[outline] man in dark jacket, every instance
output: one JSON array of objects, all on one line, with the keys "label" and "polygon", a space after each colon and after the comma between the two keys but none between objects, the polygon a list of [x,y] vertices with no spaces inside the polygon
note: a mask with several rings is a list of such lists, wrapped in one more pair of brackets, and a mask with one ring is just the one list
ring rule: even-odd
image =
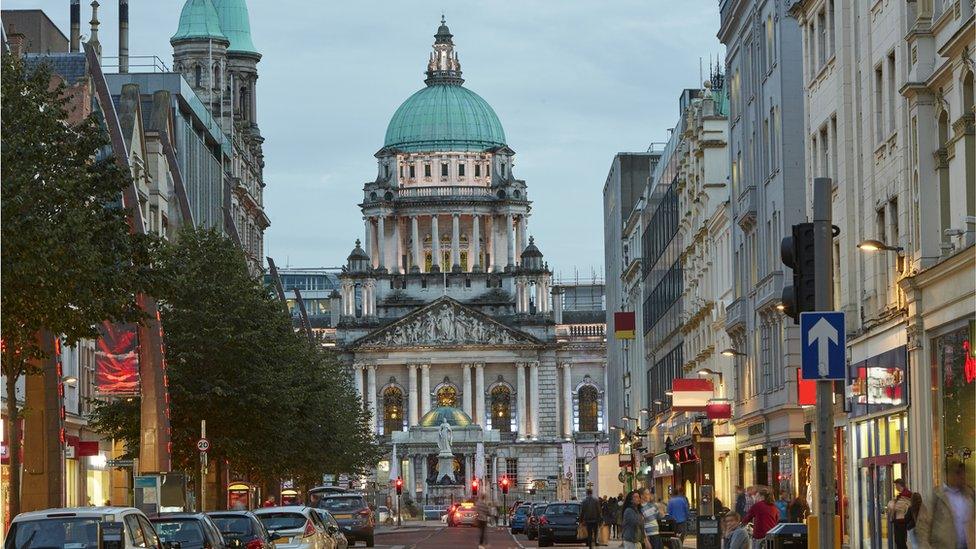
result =
[{"label": "man in dark jacket", "polygon": [[588,488],[586,491],[586,496],[581,505],[581,521],[586,524],[587,532],[587,546],[592,549],[596,542],[596,537],[602,516],[602,510],[599,500],[594,497],[592,489]]},{"label": "man in dark jacket", "polygon": [[747,505],[747,500],[745,492],[741,485],[735,487],[736,494],[734,506],[734,511],[741,516],[745,516]]}]

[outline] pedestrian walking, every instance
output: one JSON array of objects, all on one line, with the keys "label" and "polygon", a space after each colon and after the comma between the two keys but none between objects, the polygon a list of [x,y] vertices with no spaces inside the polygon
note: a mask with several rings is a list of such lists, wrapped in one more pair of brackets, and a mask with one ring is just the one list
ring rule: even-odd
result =
[{"label": "pedestrian walking", "polygon": [[923,506],[916,527],[920,546],[927,549],[976,549],[976,541],[974,537],[974,512],[974,489],[966,483],[966,475],[965,464],[959,461],[952,461],[947,468],[946,481],[944,485],[934,489],[928,506]]},{"label": "pedestrian walking", "polygon": [[723,519],[724,532],[723,537],[723,549],[750,549],[750,545],[749,534],[743,526],[741,521],[741,517],[737,512],[733,511],[725,515]]},{"label": "pedestrian walking", "polygon": [[912,494],[907,488],[903,479],[899,478],[894,481],[894,495],[887,505],[887,510],[888,518],[891,523],[894,545],[894,549],[907,549],[907,529],[906,516],[910,507]]},{"label": "pedestrian walking", "polygon": [[581,505],[581,521],[585,524],[587,531],[586,540],[588,549],[592,549],[597,542],[597,537],[598,529],[602,516],[602,512],[599,501],[593,496],[593,492],[591,488],[587,488],[586,492],[586,496]]},{"label": "pedestrian walking", "polygon": [[787,494],[785,492],[781,492],[780,497],[776,500],[775,504],[779,513],[779,518],[780,522],[785,522],[789,520],[789,515],[788,510],[789,506],[789,502]]},{"label": "pedestrian walking", "polygon": [[275,507],[276,505],[276,501],[274,496],[270,496],[263,502],[262,507],[264,508]]},{"label": "pedestrian walking", "polygon": [[642,504],[641,508],[644,524],[643,526],[646,539],[651,549],[662,549],[662,540],[659,534],[659,525],[658,520],[660,516],[659,510],[656,504],[653,500],[649,489],[645,487],[639,490],[641,497]]},{"label": "pedestrian walking", "polygon": [[615,522],[617,533],[617,538],[620,539],[622,532],[621,533],[622,525],[622,516],[624,508],[626,502],[622,493],[618,495],[616,503],[616,508],[614,512],[615,518]]},{"label": "pedestrian walking", "polygon": [[623,549],[642,549],[644,540],[643,519],[641,508],[640,494],[636,491],[630,491],[623,502],[622,509],[621,535]]},{"label": "pedestrian walking", "polygon": [[757,502],[752,505],[748,513],[742,520],[743,524],[753,523],[753,548],[757,549],[761,549],[763,540],[770,529],[771,529],[778,523],[778,510],[768,489],[762,488],[757,493]]},{"label": "pedestrian walking", "polygon": [[669,500],[667,506],[667,512],[676,522],[675,528],[680,540],[683,542],[687,531],[687,524],[690,514],[690,506],[688,501],[684,494],[683,488],[678,487],[675,492]]},{"label": "pedestrian walking", "polygon": [[747,511],[747,496],[742,486],[736,486],[735,488],[736,494],[734,506],[734,510],[740,517],[744,516]]},{"label": "pedestrian walking", "polygon": [[918,533],[916,528],[919,517],[922,511],[922,498],[920,493],[913,492],[910,505],[906,515],[906,528],[911,549],[918,549],[921,547],[918,538]]},{"label": "pedestrian walking", "polygon": [[479,532],[479,549],[483,549],[485,541],[487,527],[490,511],[484,495],[480,496],[476,504],[477,517]]},{"label": "pedestrian walking", "polygon": [[798,495],[793,500],[788,508],[789,512],[789,520],[793,523],[800,523],[805,521],[808,507],[806,501]]},{"label": "pedestrian walking", "polygon": [[601,528],[601,539],[601,544],[607,545],[610,539],[614,537],[614,522],[616,502],[614,497],[608,498],[604,497],[602,502],[603,524]]}]

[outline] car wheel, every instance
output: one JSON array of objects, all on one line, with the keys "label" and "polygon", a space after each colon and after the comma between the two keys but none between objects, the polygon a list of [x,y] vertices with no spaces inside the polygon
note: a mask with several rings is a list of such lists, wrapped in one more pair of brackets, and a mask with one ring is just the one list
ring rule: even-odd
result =
[{"label": "car wheel", "polygon": [[549,547],[553,546],[553,542],[550,540],[542,540],[540,539],[538,543],[539,548],[540,547]]}]

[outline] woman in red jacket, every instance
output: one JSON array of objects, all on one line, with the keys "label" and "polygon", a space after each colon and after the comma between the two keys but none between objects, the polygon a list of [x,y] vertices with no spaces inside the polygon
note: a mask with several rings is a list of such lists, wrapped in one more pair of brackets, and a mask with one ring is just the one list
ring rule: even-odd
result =
[{"label": "woman in red jacket", "polygon": [[778,523],[779,517],[779,513],[772,496],[768,488],[763,488],[758,491],[759,500],[751,507],[742,521],[744,525],[753,522],[753,530],[752,534],[754,547],[760,547],[761,541],[772,528]]}]

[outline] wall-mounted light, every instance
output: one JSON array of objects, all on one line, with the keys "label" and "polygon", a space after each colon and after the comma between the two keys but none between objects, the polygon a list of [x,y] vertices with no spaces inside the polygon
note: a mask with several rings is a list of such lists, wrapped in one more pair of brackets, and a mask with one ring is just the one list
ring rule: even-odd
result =
[{"label": "wall-mounted light", "polygon": [[904,248],[899,246],[890,246],[879,240],[873,239],[868,239],[857,244],[857,248],[865,252],[884,251],[891,251],[900,252],[904,250]]},{"label": "wall-mounted light", "polygon": [[68,386],[75,387],[78,382],[78,377],[70,375],[62,377],[62,383]]},{"label": "wall-mounted light", "polygon": [[728,348],[721,351],[720,354],[724,356],[730,357],[741,356],[748,356],[744,353],[740,352],[732,348]]}]

